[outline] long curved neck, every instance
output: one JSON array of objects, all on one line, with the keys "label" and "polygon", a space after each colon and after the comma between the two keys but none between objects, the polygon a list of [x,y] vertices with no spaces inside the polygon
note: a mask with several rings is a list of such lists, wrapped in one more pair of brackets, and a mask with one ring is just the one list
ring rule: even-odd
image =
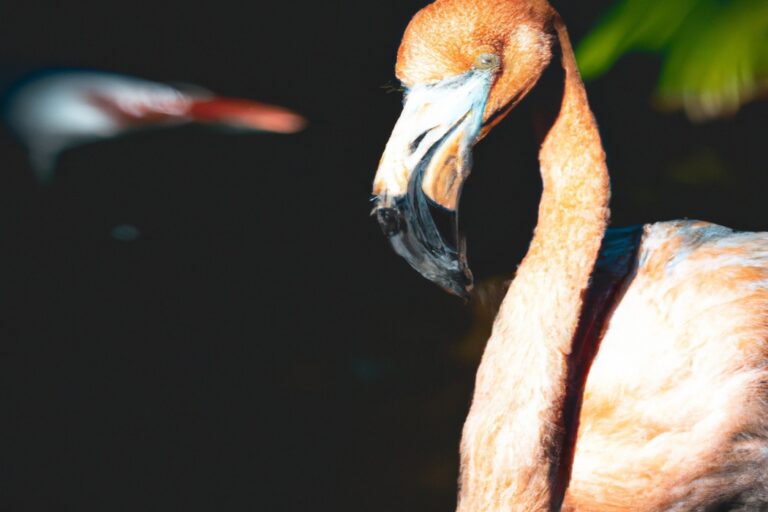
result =
[{"label": "long curved neck", "polygon": [[572,377],[584,372],[589,362],[576,355],[583,352],[573,345],[582,307],[582,302],[608,221],[609,180],[599,133],[588,103],[565,28],[558,19],[556,23],[565,74],[564,94],[559,115],[544,141],[539,155],[543,185],[538,221],[528,253],[521,264],[500,309],[477,375],[473,403],[464,428],[461,447],[461,472],[458,510],[462,512],[551,511],[560,509],[570,472],[572,444],[568,430],[574,428],[578,409],[568,405],[579,402],[583,388],[568,384],[584,380]]}]

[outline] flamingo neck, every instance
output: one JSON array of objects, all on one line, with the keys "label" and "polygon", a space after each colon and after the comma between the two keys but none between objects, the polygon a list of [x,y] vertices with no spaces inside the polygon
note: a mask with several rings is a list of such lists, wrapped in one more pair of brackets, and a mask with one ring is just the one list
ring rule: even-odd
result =
[{"label": "flamingo neck", "polygon": [[564,26],[557,20],[556,26],[560,42],[565,79],[564,95],[559,115],[544,141],[539,155],[543,185],[538,221],[530,247],[502,304],[478,371],[472,406],[464,428],[461,447],[460,512],[524,511],[559,511],[569,479],[573,447],[573,436],[577,422],[584,374],[591,360],[576,343],[575,336],[582,308],[582,303],[608,221],[609,181],[602,145]]}]

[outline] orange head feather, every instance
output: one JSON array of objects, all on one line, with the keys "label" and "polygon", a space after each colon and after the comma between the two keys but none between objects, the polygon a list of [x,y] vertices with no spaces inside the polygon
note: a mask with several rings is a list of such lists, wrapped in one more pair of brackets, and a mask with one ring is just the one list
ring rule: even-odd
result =
[{"label": "orange head feather", "polygon": [[477,65],[482,56],[490,54],[498,57],[498,67],[486,106],[484,122],[497,113],[503,112],[529,91],[550,61],[554,33],[552,22],[555,12],[545,0],[437,0],[417,13],[407,27],[398,52],[396,75],[407,88],[419,84],[432,83],[467,72]]}]

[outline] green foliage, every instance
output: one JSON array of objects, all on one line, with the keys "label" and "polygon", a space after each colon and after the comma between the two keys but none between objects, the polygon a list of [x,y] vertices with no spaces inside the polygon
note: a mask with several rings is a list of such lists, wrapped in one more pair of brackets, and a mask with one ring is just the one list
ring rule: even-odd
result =
[{"label": "green foliage", "polygon": [[628,52],[640,51],[661,54],[663,61],[656,95],[662,105],[674,108],[683,107],[692,119],[704,119],[735,112],[740,106],[768,90],[768,0],[618,0],[579,45],[576,54],[585,79],[593,79],[607,72],[616,61]]}]

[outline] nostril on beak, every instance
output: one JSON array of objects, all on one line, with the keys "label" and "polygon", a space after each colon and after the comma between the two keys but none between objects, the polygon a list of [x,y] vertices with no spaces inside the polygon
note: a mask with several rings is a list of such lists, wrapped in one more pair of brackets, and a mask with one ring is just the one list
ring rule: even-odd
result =
[{"label": "nostril on beak", "polygon": [[415,153],[421,143],[428,134],[434,129],[430,128],[423,132],[413,140],[409,146],[409,154]]},{"label": "nostril on beak", "polygon": [[403,220],[401,212],[395,208],[385,208],[378,208],[376,211],[377,220],[382,230],[387,237],[390,237],[395,235],[401,231],[403,226]]}]

